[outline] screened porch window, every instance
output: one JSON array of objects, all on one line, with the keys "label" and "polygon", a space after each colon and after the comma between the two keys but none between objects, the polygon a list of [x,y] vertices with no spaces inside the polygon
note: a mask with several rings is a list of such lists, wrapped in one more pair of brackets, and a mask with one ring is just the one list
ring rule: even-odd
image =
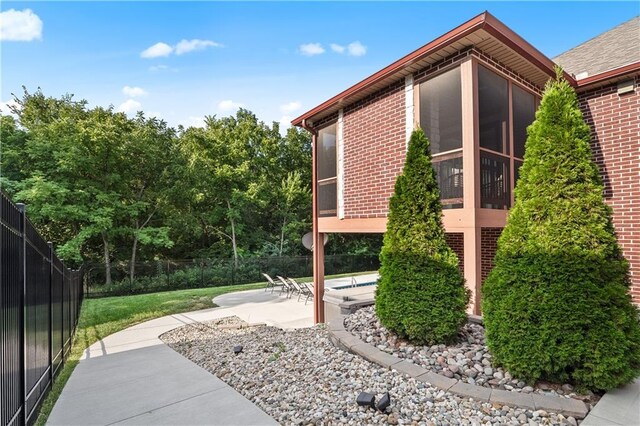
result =
[{"label": "screened porch window", "polygon": [[509,82],[483,66],[478,66],[478,100],[479,104],[478,117],[480,153],[480,199],[482,208],[497,209],[509,209],[511,202],[509,140]]},{"label": "screened porch window", "polygon": [[519,169],[522,164],[522,160],[525,152],[525,144],[527,137],[527,127],[535,120],[536,102],[536,97],[517,86],[512,84],[512,98],[514,137],[513,146],[514,144],[514,188],[519,178]]},{"label": "screened porch window", "polygon": [[336,124],[333,124],[318,131],[317,142],[317,189],[318,213],[320,217],[337,216],[337,162],[336,139]]},{"label": "screened porch window", "polygon": [[525,152],[526,129],[535,120],[536,97],[512,82],[483,66],[478,66],[478,97],[479,107],[478,116],[480,155],[480,182],[481,208],[508,209],[511,205],[511,192],[517,181]]},{"label": "screened porch window", "polygon": [[436,172],[442,203],[444,209],[463,208],[463,178],[462,155],[462,113],[461,90],[461,71],[458,67],[430,79],[420,84],[420,102],[419,106],[421,127],[430,141],[431,151],[433,158],[433,165]]}]

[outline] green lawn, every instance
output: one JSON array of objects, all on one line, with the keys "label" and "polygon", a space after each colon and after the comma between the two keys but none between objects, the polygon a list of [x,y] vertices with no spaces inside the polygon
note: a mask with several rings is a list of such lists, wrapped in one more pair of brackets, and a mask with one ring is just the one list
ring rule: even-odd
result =
[{"label": "green lawn", "polygon": [[[211,300],[215,297],[230,292],[263,288],[265,282],[256,283],[230,286],[171,291],[136,295],[99,298],[90,298],[83,301],[78,325],[70,353],[63,369],[56,379],[52,389],[43,403],[36,424],[40,426],[44,424],[84,350],[92,344],[105,337],[133,325],[149,320],[167,315],[216,307]],[[368,274],[373,272],[362,272],[327,276],[326,278],[335,278],[347,276]],[[301,278],[310,281],[311,277]]]}]

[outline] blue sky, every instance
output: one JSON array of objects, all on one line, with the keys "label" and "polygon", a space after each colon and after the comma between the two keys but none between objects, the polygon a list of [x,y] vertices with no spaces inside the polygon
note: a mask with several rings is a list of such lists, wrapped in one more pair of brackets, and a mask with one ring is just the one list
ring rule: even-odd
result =
[{"label": "blue sky", "polygon": [[[3,1],[0,6],[2,13],[0,102],[10,101],[11,93],[22,94],[22,84],[32,91],[41,86],[46,95],[57,96],[68,93],[87,100],[90,105],[113,106],[133,114],[136,108],[160,117],[172,124],[198,124],[205,115],[230,115],[240,105],[254,112],[261,120],[286,122],[483,11],[487,10],[547,55],[552,57],[640,14],[639,2],[409,2],[405,3],[373,2],[330,3],[285,2],[233,3],[211,2],[18,2]],[[167,55],[154,57],[142,52],[159,43],[150,53]]]}]

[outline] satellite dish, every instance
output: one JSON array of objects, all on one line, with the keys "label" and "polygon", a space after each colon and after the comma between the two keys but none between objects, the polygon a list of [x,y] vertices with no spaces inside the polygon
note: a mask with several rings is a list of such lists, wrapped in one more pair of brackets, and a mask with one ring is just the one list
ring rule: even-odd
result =
[{"label": "satellite dish", "polygon": [[[313,251],[313,233],[311,232],[307,232],[302,238],[302,242],[303,246],[312,251]],[[328,240],[328,234],[324,234],[324,244],[325,246]]]}]

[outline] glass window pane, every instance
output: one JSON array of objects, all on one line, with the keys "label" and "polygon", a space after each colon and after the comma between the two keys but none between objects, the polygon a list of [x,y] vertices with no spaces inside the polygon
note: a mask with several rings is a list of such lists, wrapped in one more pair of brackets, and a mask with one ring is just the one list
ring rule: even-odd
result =
[{"label": "glass window pane", "polygon": [[318,139],[317,166],[318,180],[335,177],[337,176],[336,139],[336,124],[324,128],[319,131],[317,141]]},{"label": "glass window pane", "polygon": [[484,67],[480,66],[478,70],[479,121],[479,126],[480,146],[494,151],[508,153],[508,122],[509,118],[508,113],[509,106],[508,97],[508,81]]},{"label": "glass window pane", "polygon": [[481,207],[492,209],[508,209],[510,206],[510,187],[509,178],[510,174],[509,159],[499,155],[495,155],[482,151],[480,152],[481,168]]},{"label": "glass window pane", "polygon": [[337,185],[336,180],[326,182],[322,182],[318,184],[318,204],[319,216],[335,216],[337,213]]},{"label": "glass window pane", "polygon": [[529,93],[515,85],[512,85],[512,94],[514,137],[514,156],[520,158],[524,158],[525,146],[525,142],[527,137],[526,128],[535,120],[535,97]]},{"label": "glass window pane", "polygon": [[432,154],[454,150],[462,147],[462,123],[461,100],[461,80],[460,67],[454,69],[428,80],[420,85],[420,124],[430,141]]},{"label": "glass window pane", "polygon": [[443,209],[463,208],[463,171],[462,154],[460,153],[454,157],[442,158],[442,157],[434,159],[433,165],[436,172],[436,178],[438,183],[442,205]]}]

